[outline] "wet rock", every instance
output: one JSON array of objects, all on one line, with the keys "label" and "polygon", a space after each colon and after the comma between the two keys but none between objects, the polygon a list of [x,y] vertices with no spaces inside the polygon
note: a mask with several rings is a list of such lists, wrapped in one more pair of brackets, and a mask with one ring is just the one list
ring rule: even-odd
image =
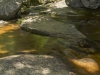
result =
[{"label": "wet rock", "polygon": [[96,9],[99,7],[100,7],[100,1],[98,0],[65,0],[65,1],[67,4],[68,5],[71,7],[78,8],[83,8]]},{"label": "wet rock", "polygon": [[6,0],[0,0],[0,19],[4,20],[8,20],[13,18],[20,17],[20,9],[22,4],[22,0],[8,0],[10,1]]},{"label": "wet rock", "polygon": [[[0,59],[0,75],[76,75],[75,73],[69,70],[68,66],[66,66],[66,64],[59,59],[53,56],[45,55],[15,55],[6,57]],[[54,63],[55,61],[55,65]]]},{"label": "wet rock", "polygon": [[[24,21],[22,22],[21,27],[23,30],[30,32],[34,34],[44,35],[47,36],[51,36],[65,38],[74,38],[72,39],[79,38],[87,38],[85,36],[76,29],[74,25],[69,23],[68,25],[68,23],[64,23],[53,19],[52,17],[44,15],[38,15],[34,16],[26,17]],[[53,16],[52,14],[51,16]]]}]

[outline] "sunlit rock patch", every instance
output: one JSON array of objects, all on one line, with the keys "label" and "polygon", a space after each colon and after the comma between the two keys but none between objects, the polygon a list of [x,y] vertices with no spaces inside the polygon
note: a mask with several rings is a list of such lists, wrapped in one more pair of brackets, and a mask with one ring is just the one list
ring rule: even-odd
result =
[{"label": "sunlit rock patch", "polygon": [[45,55],[15,55],[6,57],[0,59],[0,75],[76,75],[74,72],[70,71],[64,62],[63,62],[59,59],[53,56]]}]

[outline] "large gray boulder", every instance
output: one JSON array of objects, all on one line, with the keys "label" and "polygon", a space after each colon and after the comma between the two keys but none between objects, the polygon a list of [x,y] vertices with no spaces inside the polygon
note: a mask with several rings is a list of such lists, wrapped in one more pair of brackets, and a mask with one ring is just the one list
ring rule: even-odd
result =
[{"label": "large gray boulder", "polygon": [[8,0],[10,1],[6,0],[0,0],[0,19],[5,20],[7,20],[21,16],[20,15],[20,9],[22,4],[22,0]]},{"label": "large gray boulder", "polygon": [[83,8],[84,6],[81,1],[82,0],[65,0],[66,4],[71,7],[78,8]]},{"label": "large gray boulder", "polygon": [[75,8],[83,8],[96,9],[99,7],[100,7],[100,0],[65,0],[65,1],[67,4],[68,5]]},{"label": "large gray boulder", "polygon": [[81,0],[83,4],[86,8],[94,9],[98,9],[96,8],[100,7],[100,0]]},{"label": "large gray boulder", "polygon": [[22,29],[26,31],[30,32],[34,34],[44,35],[47,36],[51,36],[65,38],[77,39],[78,38],[86,38],[83,34],[76,29],[74,24],[67,23],[63,23],[63,22],[55,20],[52,18],[53,14],[50,15],[52,16],[46,15],[41,15],[29,16],[24,19],[21,25],[21,29]]},{"label": "large gray boulder", "polygon": [[0,75],[76,75],[76,74],[70,71],[69,70],[69,69],[64,62],[63,62],[59,59],[53,56],[45,55],[12,55],[14,56],[3,57],[5,58],[0,58]]}]

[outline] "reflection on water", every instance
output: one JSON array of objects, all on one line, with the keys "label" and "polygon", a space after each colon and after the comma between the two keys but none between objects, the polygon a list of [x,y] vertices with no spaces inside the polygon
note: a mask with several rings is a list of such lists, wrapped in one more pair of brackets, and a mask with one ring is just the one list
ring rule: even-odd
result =
[{"label": "reflection on water", "polygon": [[36,35],[26,32],[20,29],[19,30],[19,26],[15,24],[13,25],[14,24],[10,24],[2,28],[0,28],[0,57],[2,57],[15,54],[21,54],[25,53],[26,55],[26,53],[37,54],[50,54],[55,53],[54,49],[59,47],[59,48],[61,47],[57,46],[57,42],[59,39],[60,38],[55,38],[51,37],[53,38],[49,37]]},{"label": "reflection on water", "polygon": [[[87,54],[89,55],[85,55],[83,54],[82,56],[82,53],[79,55],[80,54],[66,47],[67,46],[63,44],[68,42],[65,41],[65,43],[64,40],[60,38],[58,38],[43,36],[35,35],[24,31],[20,29],[19,30],[19,25],[16,24],[12,25],[14,24],[10,24],[8,25],[0,28],[0,57],[4,57],[9,55],[20,54],[43,54],[54,55],[58,54],[57,55],[61,53],[60,51],[62,50],[66,55],[66,57],[64,57],[70,61],[71,62],[67,64],[69,64],[71,69],[73,68],[74,70],[75,71],[79,73],[84,73],[81,75],[99,75],[100,73],[99,69],[100,63],[100,54],[93,55]],[[70,66],[72,62],[75,66],[74,68]],[[60,41],[64,42],[64,43],[58,42]],[[64,54],[60,56],[65,56]],[[91,67],[95,67],[93,68],[91,70]],[[91,66],[88,65],[91,64]],[[66,52],[63,51],[65,50]],[[91,59],[88,59],[89,58]]]},{"label": "reflection on water", "polygon": [[99,40],[100,42],[100,24],[96,25],[98,24],[95,25],[87,24],[86,25],[82,25],[78,27],[79,30],[89,38],[96,40]]}]

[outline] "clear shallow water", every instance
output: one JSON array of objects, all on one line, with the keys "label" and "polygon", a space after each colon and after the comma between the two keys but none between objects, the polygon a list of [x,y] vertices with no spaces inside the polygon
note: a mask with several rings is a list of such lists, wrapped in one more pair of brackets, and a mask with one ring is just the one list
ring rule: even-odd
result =
[{"label": "clear shallow water", "polygon": [[65,49],[66,48],[64,44],[64,46],[59,43],[58,44],[59,40],[63,40],[60,38],[50,37],[37,35],[26,32],[20,29],[19,25],[17,24],[7,24],[9,25],[0,28],[0,57],[4,57],[9,55],[20,54],[48,54],[52,55],[53,54],[57,54],[57,50],[58,51],[62,49]]}]

